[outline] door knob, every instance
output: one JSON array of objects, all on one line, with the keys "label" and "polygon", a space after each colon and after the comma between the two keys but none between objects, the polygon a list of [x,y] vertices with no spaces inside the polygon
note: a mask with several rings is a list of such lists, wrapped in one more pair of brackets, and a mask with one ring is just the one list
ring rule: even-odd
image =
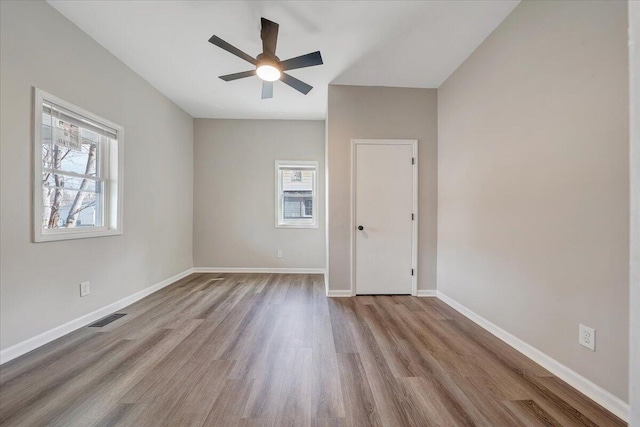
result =
[{"label": "door knob", "polygon": [[358,228],[358,230],[362,231],[364,228],[362,225],[360,225],[356,228]]}]

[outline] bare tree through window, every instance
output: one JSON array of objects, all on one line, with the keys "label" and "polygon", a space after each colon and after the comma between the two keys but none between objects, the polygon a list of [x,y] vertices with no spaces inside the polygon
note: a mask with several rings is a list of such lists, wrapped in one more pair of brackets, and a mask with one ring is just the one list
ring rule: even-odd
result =
[{"label": "bare tree through window", "polygon": [[[99,226],[99,219],[95,213],[96,205],[100,195],[100,184],[97,174],[97,167],[98,147],[101,136],[85,129],[80,129],[77,136],[80,140],[78,145],[80,149],[68,148],[62,144],[57,143],[55,126],[51,126],[52,121],[49,115],[44,114],[43,125],[42,164],[43,168],[42,185],[42,196],[43,200],[42,223],[43,228],[72,228],[78,226]],[[84,221],[80,220],[82,212],[88,209],[92,209],[92,215],[85,216]]]}]

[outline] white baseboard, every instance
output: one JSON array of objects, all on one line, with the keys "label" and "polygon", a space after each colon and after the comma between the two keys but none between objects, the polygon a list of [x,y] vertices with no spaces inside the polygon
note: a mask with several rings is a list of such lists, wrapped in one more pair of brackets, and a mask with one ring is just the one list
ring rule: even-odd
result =
[{"label": "white baseboard", "polygon": [[438,291],[437,297],[463,315],[535,362],[620,418],[628,422],[630,410],[629,404],[623,401],[609,392],[532,346],[494,324],[453,299]]},{"label": "white baseboard", "polygon": [[325,268],[256,268],[234,267],[196,267],[193,269],[195,273],[268,273],[291,274],[325,274]]},{"label": "white baseboard", "polygon": [[352,295],[351,290],[327,290],[327,297],[351,297]]},{"label": "white baseboard", "polygon": [[437,295],[437,291],[435,290],[421,290],[419,289],[416,296],[419,297],[436,297]]},{"label": "white baseboard", "polygon": [[188,269],[183,272],[126,297],[106,306],[61,325],[0,351],[0,364],[3,364],[76,330],[94,322],[110,314],[136,302],[149,295],[193,273],[193,269]]}]

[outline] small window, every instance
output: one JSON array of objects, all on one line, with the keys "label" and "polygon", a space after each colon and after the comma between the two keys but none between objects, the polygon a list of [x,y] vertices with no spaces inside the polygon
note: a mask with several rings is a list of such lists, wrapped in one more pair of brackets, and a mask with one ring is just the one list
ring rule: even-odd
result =
[{"label": "small window", "polygon": [[276,161],[276,227],[301,228],[317,228],[317,186],[316,179],[318,163],[314,161]]},{"label": "small window", "polygon": [[35,119],[34,140],[34,240],[38,242],[103,236],[121,234],[122,180],[119,167],[122,163],[123,128],[36,88],[34,103]]}]

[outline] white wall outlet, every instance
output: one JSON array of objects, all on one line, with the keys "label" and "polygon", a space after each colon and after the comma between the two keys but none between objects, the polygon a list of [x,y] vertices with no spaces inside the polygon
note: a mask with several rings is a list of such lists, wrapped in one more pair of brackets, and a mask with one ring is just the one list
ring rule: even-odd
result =
[{"label": "white wall outlet", "polygon": [[586,326],[582,324],[579,324],[579,344],[580,344],[594,351],[595,351],[595,329]]},{"label": "white wall outlet", "polygon": [[277,250],[277,258],[282,258],[283,254],[282,255],[282,250]]},{"label": "white wall outlet", "polygon": [[88,281],[86,282],[84,282],[80,283],[80,296],[82,297],[86,296],[90,294],[90,282]]}]

